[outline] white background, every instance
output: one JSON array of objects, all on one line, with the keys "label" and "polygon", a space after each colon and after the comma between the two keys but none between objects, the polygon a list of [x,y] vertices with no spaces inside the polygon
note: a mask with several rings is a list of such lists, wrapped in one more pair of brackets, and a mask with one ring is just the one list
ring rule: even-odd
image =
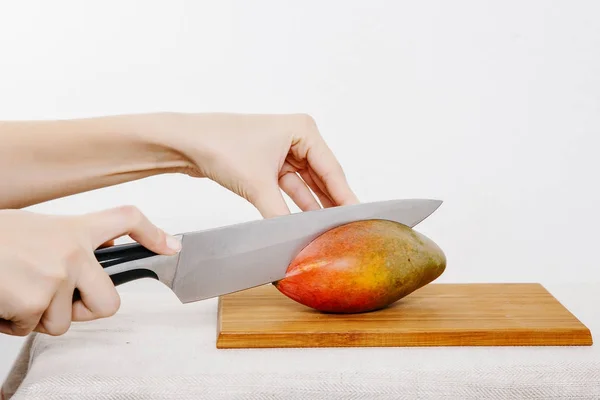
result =
[{"label": "white background", "polygon": [[[311,114],[344,167],[352,187],[363,202],[408,197],[430,197],[445,200],[444,206],[416,228],[433,239],[446,251],[449,266],[439,281],[534,281],[543,283],[598,279],[599,176],[600,86],[600,2],[494,1],[277,1],[139,1],[55,2],[9,1],[0,3],[0,119],[50,119],[151,111],[305,112]],[[31,209],[51,213],[80,213],[126,203],[137,205],[155,222],[173,233],[260,218],[248,203],[211,182],[171,174],[49,202]],[[0,380],[21,339],[0,337]]]}]

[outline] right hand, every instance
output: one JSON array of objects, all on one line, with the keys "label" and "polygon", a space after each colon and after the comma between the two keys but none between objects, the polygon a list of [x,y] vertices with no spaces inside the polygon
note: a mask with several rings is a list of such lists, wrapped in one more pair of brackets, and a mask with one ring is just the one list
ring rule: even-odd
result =
[{"label": "right hand", "polygon": [[[85,321],[112,316],[120,308],[120,298],[112,282],[94,256],[94,250],[103,244],[125,235],[158,254],[171,255],[179,251],[180,245],[177,240],[155,226],[136,207],[125,206],[78,216],[50,216],[19,210],[0,210],[0,332],[23,337],[33,331],[54,335],[64,334],[70,327],[72,321]],[[74,289],[80,290],[81,299],[73,302]]]}]

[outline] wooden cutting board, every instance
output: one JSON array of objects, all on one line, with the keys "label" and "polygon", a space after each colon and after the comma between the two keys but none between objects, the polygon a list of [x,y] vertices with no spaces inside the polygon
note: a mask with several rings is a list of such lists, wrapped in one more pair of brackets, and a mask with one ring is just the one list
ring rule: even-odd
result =
[{"label": "wooden cutting board", "polygon": [[591,331],[549,293],[541,284],[519,284],[429,284],[386,308],[378,311],[353,315],[325,314],[306,307],[286,297],[270,284],[220,297],[218,305],[218,325],[217,348],[336,347],[463,346],[574,345],[592,345]]}]

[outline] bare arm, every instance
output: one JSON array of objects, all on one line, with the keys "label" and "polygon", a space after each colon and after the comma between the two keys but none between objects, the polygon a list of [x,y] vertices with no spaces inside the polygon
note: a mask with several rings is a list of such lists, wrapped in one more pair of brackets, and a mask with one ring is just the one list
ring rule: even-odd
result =
[{"label": "bare arm", "polygon": [[0,209],[20,208],[61,197],[169,172],[183,172],[195,177],[208,177],[251,202],[266,217],[287,214],[289,210],[280,191],[285,191],[302,210],[306,210],[354,203],[358,201],[347,182],[343,170],[321,136],[313,119],[303,114],[283,115],[256,115],[213,113],[202,114],[159,113],[153,114],[124,115],[61,121],[0,122]]},{"label": "bare arm", "polygon": [[22,121],[0,122],[0,209],[19,208],[77,193],[114,185],[162,173],[183,171],[191,165],[181,154],[167,146],[167,136],[161,135],[170,115],[148,114],[104,117],[61,121]]},{"label": "bare arm", "polygon": [[[66,332],[73,320],[89,320],[113,315],[120,305],[118,293],[93,256],[93,250],[103,243],[126,234],[159,254],[173,254],[180,250],[180,244],[145,218],[135,207],[120,207],[81,216],[67,217],[46,216],[21,210],[1,210],[7,208],[19,208],[60,197],[168,172],[183,172],[196,177],[208,177],[248,200],[267,218],[290,212],[280,192],[284,190],[303,211],[359,202],[347,183],[341,167],[322,138],[314,121],[307,115],[173,114],[169,113],[104,117],[65,121],[0,122],[0,332],[24,336],[33,330],[56,335]],[[72,297],[75,287],[83,298],[74,303]]]}]

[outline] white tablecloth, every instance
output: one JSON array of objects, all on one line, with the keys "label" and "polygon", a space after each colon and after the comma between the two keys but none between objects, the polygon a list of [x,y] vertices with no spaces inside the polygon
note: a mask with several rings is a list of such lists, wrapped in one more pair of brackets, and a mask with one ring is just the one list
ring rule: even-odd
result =
[{"label": "white tablecloth", "polygon": [[[122,307],[116,316],[108,319],[74,325],[66,335],[59,337],[37,335],[31,336],[3,387],[5,397],[13,400],[104,399],[350,399],[600,399],[600,352],[596,345],[589,347],[486,347],[278,349],[216,350],[216,299],[181,306],[172,293],[154,281],[147,280],[121,286]],[[600,330],[600,285],[596,284],[545,285],[557,298],[591,329],[596,341]]]}]

